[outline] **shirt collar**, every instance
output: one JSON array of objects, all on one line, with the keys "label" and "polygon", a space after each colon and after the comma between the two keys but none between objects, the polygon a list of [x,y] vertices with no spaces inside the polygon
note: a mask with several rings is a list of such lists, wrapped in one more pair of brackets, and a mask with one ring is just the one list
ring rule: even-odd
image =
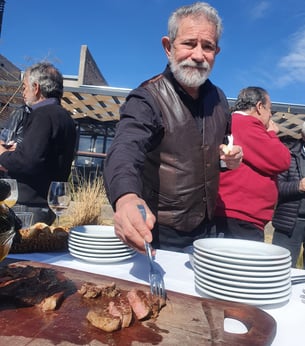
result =
[{"label": "shirt collar", "polygon": [[248,114],[249,116],[249,114],[243,111],[239,111],[241,110],[237,111],[234,111],[234,113],[236,113],[247,116]]},{"label": "shirt collar", "polygon": [[59,100],[56,98],[48,98],[46,99],[45,99],[35,104],[30,108],[33,110],[34,110],[43,106],[54,104],[60,104]]}]

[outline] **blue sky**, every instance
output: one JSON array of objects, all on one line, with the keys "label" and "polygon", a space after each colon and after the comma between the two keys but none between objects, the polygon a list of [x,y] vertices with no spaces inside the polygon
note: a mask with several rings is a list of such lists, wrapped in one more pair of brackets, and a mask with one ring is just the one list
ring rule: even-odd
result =
[{"label": "blue sky", "polygon": [[[6,0],[0,43],[0,53],[22,69],[42,59],[48,59],[53,63],[66,75],[78,75],[80,47],[86,44],[109,85],[115,87],[134,88],[143,81],[162,71],[167,61],[161,45],[161,37],[167,34],[167,20],[171,12],[181,5],[189,4],[194,1],[180,0],[90,0],[85,1],[63,0],[44,1],[40,0]],[[305,11],[304,0],[210,0],[210,4],[216,7],[223,20],[224,32],[220,42],[221,51],[217,57],[211,79],[216,84],[221,87],[229,98],[235,98],[241,88],[251,85],[262,86],[269,91],[272,101],[293,104],[305,104]]]}]

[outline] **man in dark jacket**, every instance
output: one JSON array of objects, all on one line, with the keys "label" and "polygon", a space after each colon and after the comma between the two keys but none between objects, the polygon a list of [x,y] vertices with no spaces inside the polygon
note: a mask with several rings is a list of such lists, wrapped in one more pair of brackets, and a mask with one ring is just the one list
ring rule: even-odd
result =
[{"label": "man in dark jacket", "polygon": [[[173,13],[169,20],[168,36],[162,38],[162,43],[170,64],[163,73],[144,83],[138,88],[131,92],[121,110],[121,116],[114,141],[108,153],[104,170],[104,175],[107,192],[115,213],[114,220],[116,233],[124,242],[144,253],[144,239],[152,243],[153,247],[175,251],[182,251],[196,239],[206,237],[209,231],[208,226],[214,212],[219,181],[220,159],[225,160],[228,168],[236,168],[243,157],[240,146],[233,146],[225,156],[223,141],[229,127],[230,115],[226,98],[222,91],[207,79],[220,49],[218,43],[223,28],[216,9],[205,3],[198,2],[192,5],[182,7]],[[146,211],[146,222],[142,218],[137,205],[143,205]]]},{"label": "man in dark jacket", "polygon": [[67,111],[61,106],[60,101],[63,94],[63,76],[51,63],[43,62],[34,65],[26,70],[23,82],[23,95],[26,105],[30,107],[31,111],[23,125],[23,140],[17,144],[14,151],[9,151],[0,145],[0,161],[1,169],[7,172],[10,177],[16,179],[18,183],[18,204],[26,206],[26,211],[34,212],[33,223],[40,222],[51,224],[55,218],[55,214],[48,208],[47,197],[48,189],[51,181],[68,181],[75,150],[76,134],[75,124]]},{"label": "man in dark jacket", "polygon": [[[273,227],[275,228],[273,238],[273,244],[279,245],[290,250],[292,259],[292,266],[295,267],[301,250],[304,251],[305,239],[305,124],[304,122],[301,131],[302,138],[291,148],[291,162],[289,170],[282,173],[278,176],[279,200],[272,221]],[[305,266],[305,258],[303,255],[303,269]]]}]

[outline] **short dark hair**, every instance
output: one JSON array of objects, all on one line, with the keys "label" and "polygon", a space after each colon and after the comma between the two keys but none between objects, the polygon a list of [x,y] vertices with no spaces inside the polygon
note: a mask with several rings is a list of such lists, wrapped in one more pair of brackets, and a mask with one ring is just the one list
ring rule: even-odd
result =
[{"label": "short dark hair", "polygon": [[268,93],[266,90],[260,87],[255,86],[251,86],[241,90],[235,103],[232,107],[232,111],[245,111],[251,109],[251,108],[256,106],[258,102],[262,102],[263,105],[266,105]]}]

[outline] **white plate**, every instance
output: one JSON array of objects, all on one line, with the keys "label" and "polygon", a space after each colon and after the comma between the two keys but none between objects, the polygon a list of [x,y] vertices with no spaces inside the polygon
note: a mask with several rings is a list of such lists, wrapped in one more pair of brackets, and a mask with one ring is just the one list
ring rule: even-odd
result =
[{"label": "white plate", "polygon": [[101,258],[117,258],[127,256],[125,255],[136,253],[136,251],[134,250],[128,251],[130,252],[120,253],[98,253],[87,252],[85,251],[72,249],[69,245],[68,248],[68,249],[71,254],[74,254],[88,257]]},{"label": "white plate", "polygon": [[276,245],[263,242],[240,239],[218,238],[207,238],[195,240],[193,244],[195,249],[197,249],[221,256],[226,257],[257,260],[262,260],[279,259],[288,257],[290,254],[289,250],[282,247]]},{"label": "white plate", "polygon": [[289,283],[283,284],[281,283],[280,285],[276,284],[275,283],[273,287],[264,288],[260,288],[254,287],[256,288],[234,286],[236,285],[221,284],[217,283],[212,280],[207,280],[204,278],[197,276],[195,278],[199,283],[204,284],[213,288],[228,291],[230,292],[255,294],[258,296],[267,293],[267,294],[286,291],[290,289],[291,285],[290,281],[287,282]]},{"label": "white plate", "polygon": [[212,271],[216,273],[220,273],[234,275],[238,277],[242,276],[245,277],[256,277],[254,278],[263,277],[270,277],[282,275],[286,274],[291,272],[291,268],[290,266],[286,266],[285,268],[278,270],[274,270],[274,269],[267,271],[255,271],[251,270],[251,271],[239,269],[235,270],[236,269],[218,267],[218,266],[212,264],[212,265],[198,261],[194,256],[194,271],[196,272],[197,268],[207,269]]},{"label": "white plate", "polygon": [[279,298],[267,299],[255,299],[257,298],[252,299],[238,298],[221,294],[219,294],[209,289],[200,287],[196,283],[195,285],[196,291],[201,295],[205,296],[209,296],[211,297],[229,301],[245,303],[247,304],[259,306],[270,305],[278,304],[283,303],[289,300],[291,294],[290,292],[283,296]]},{"label": "white plate", "polygon": [[254,260],[246,258],[240,258],[226,257],[219,255],[214,254],[198,249],[197,249],[192,253],[195,254],[195,253],[201,256],[214,260],[218,262],[222,262],[236,264],[247,265],[252,266],[250,265],[259,266],[272,265],[285,264],[291,261],[291,256],[289,255],[286,257],[279,259],[260,260],[256,259]]},{"label": "white plate", "polygon": [[76,241],[86,244],[125,244],[118,238],[107,238],[99,237],[101,238],[95,237],[85,237],[70,233],[69,235],[69,239],[73,239],[71,240]]},{"label": "white plate", "polygon": [[290,278],[290,269],[288,272],[273,276],[255,276],[235,275],[227,274],[208,269],[204,267],[197,266],[194,270],[195,274],[195,275],[204,276],[206,272],[207,273],[213,277],[220,278],[237,281],[246,282],[273,282],[283,280]]},{"label": "white plate", "polygon": [[113,242],[115,243],[110,242],[98,241],[97,240],[93,242],[83,241],[69,237],[68,242],[69,243],[73,244],[75,246],[81,247],[85,247],[89,249],[110,249],[129,248],[129,246],[122,242]]},{"label": "white plate", "polygon": [[221,284],[223,285],[234,286],[242,288],[254,288],[258,289],[267,288],[273,287],[277,285],[285,285],[291,282],[291,278],[290,275],[285,275],[282,279],[273,281],[262,282],[255,280],[251,282],[248,281],[250,280],[244,281],[240,281],[239,277],[235,277],[235,279],[230,278],[228,279],[217,277],[213,275],[207,274],[206,272],[202,273],[198,271],[197,272],[194,277],[199,277],[199,278],[211,281],[215,283]]},{"label": "white plate", "polygon": [[72,256],[76,258],[80,259],[87,262],[94,263],[105,263],[103,264],[110,263],[114,263],[124,261],[130,259],[136,255],[136,252],[125,256],[124,256],[108,258],[104,258],[90,257],[73,253],[73,254],[71,253]]},{"label": "white plate", "polygon": [[[215,270],[226,268],[234,270],[249,271],[261,272],[262,271],[276,271],[290,268],[291,266],[291,261],[287,261],[286,263],[273,265],[258,266],[252,265],[251,266],[232,263],[223,262],[219,262],[216,260],[212,260],[205,257],[197,254],[198,253],[194,253],[194,259],[196,263],[209,264],[213,265],[215,268]],[[260,272],[259,275],[261,274]]]},{"label": "white plate", "polygon": [[223,289],[218,289],[205,284],[200,283],[200,282],[195,280],[195,285],[201,289],[205,290],[209,290],[209,291],[222,296],[222,297],[226,297],[226,299],[231,298],[240,299],[244,299],[261,301],[265,300],[276,299],[284,297],[286,297],[291,294],[291,288],[285,290],[281,292],[277,292],[268,294],[261,294],[259,295],[255,293],[254,294],[250,294],[239,292],[235,292],[227,291]]},{"label": "white plate", "polygon": [[79,226],[73,227],[70,231],[71,234],[81,237],[88,238],[116,238],[118,239],[114,231],[114,226],[98,225],[82,225],[84,226]]},{"label": "white plate", "polygon": [[92,249],[84,247],[76,246],[70,242],[68,242],[68,247],[72,249],[73,250],[79,251],[84,253],[93,254],[121,254],[134,252],[135,250],[125,247],[127,248],[109,249],[106,248],[102,249]]}]

